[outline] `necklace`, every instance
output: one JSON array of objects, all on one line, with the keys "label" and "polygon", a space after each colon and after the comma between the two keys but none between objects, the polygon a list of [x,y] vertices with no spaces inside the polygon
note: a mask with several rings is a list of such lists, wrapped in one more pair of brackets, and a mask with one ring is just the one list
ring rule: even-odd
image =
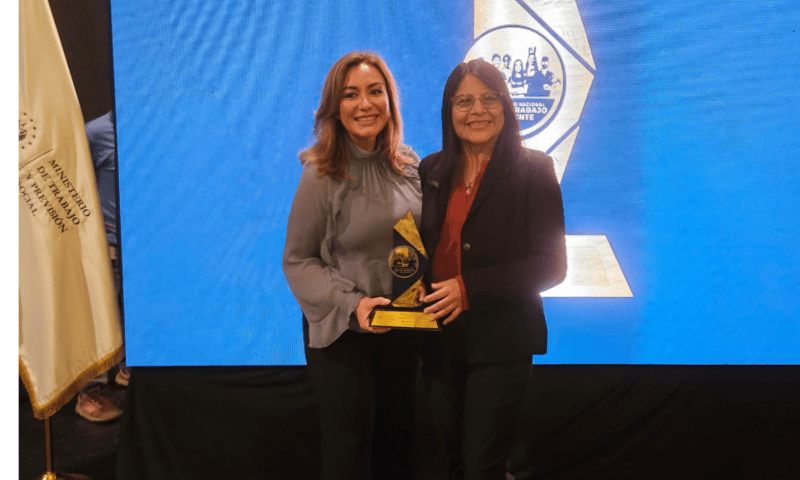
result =
[{"label": "necklace", "polygon": [[[486,164],[485,162],[479,162],[477,171],[474,172],[474,175],[471,182],[467,183],[467,179],[469,175],[466,170],[467,170],[466,165],[462,165],[463,170],[462,171],[464,176],[463,179],[464,180],[466,196],[469,197],[474,193],[473,187],[475,182],[483,169],[485,168]],[[486,161],[488,162],[488,158]]]},{"label": "necklace", "polygon": [[471,196],[471,195],[473,192],[473,185],[474,181],[468,184],[465,188],[467,197]]},{"label": "necklace", "polygon": [[464,177],[465,189],[467,197],[470,197],[473,193],[473,187],[478,175],[481,172],[476,172],[476,174],[471,181],[467,184],[467,178],[466,176]]}]

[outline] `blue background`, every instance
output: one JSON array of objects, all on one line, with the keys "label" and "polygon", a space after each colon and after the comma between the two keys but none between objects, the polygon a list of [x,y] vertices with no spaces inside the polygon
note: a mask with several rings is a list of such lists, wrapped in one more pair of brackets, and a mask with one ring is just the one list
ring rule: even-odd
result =
[{"label": "blue background", "polygon": [[[301,171],[296,152],[310,144],[314,113],[327,69],[344,53],[363,48],[382,54],[399,84],[406,142],[422,157],[441,148],[440,97],[447,75],[473,45],[473,1],[164,2],[111,0],[118,139],[124,300],[128,365],[303,365],[300,310],[286,285],[280,266],[289,208]],[[597,70],[580,121],[580,130],[562,181],[568,234],[606,234],[633,293],[633,298],[546,298],[545,305],[550,335],[548,356],[536,357],[536,363],[798,363],[800,359],[800,189],[797,183],[800,71],[797,29],[800,18],[795,1],[578,2]]]}]

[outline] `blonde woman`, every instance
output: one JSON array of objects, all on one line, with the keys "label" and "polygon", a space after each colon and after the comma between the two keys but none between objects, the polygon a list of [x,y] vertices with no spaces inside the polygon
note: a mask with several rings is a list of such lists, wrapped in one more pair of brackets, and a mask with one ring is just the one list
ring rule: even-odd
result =
[{"label": "blonde woman", "polygon": [[411,348],[412,332],[369,327],[368,316],[376,305],[386,305],[393,286],[386,259],[393,246],[392,227],[409,210],[420,225],[421,189],[417,169],[419,160],[412,150],[402,144],[402,125],[396,84],[383,59],[372,53],[351,52],[338,60],[331,68],[324,83],[319,107],[315,115],[315,144],[300,153],[303,170],[289,216],[283,266],[286,279],[303,312],[305,350],[309,375],[319,403],[322,440],[322,479],[408,479],[413,477],[414,411],[414,384],[420,361]]}]

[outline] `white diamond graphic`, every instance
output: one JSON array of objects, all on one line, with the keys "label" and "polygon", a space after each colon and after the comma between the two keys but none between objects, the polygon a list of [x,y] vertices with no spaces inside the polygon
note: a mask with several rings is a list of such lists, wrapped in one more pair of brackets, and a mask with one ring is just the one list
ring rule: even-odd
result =
[{"label": "white diamond graphic", "polygon": [[[500,56],[500,69],[508,79],[517,69],[517,62],[534,65],[543,70],[543,57],[548,57],[552,88],[546,92],[530,94],[513,89],[513,82],[509,82],[527,148],[544,151],[552,157],[559,183],[563,178],[579,129],[579,122],[596,70],[583,23],[575,0],[475,0],[474,29],[475,43],[467,54],[465,61],[480,57],[488,61]],[[566,281],[541,294],[550,297],[632,297],[633,295],[610,245],[605,235],[567,235],[566,241],[568,262]]]}]

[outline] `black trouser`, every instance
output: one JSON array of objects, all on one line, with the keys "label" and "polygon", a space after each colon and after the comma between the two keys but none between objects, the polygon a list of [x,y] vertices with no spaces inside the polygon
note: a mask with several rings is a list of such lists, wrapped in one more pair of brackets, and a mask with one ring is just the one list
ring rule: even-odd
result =
[{"label": "black trouser", "polygon": [[424,356],[423,370],[430,399],[433,418],[450,460],[450,478],[472,480],[505,480],[506,464],[512,445],[515,425],[523,406],[526,387],[530,378],[532,357],[507,362],[470,364],[466,361],[463,345],[448,345],[443,341],[437,350]]},{"label": "black trouser", "polygon": [[360,333],[348,330],[328,347],[317,349],[306,347],[305,351],[309,374],[319,406],[322,446],[322,476],[323,480],[412,479],[414,474],[415,404],[416,396],[415,387],[420,361],[407,339],[409,332],[391,331],[382,334]]}]

